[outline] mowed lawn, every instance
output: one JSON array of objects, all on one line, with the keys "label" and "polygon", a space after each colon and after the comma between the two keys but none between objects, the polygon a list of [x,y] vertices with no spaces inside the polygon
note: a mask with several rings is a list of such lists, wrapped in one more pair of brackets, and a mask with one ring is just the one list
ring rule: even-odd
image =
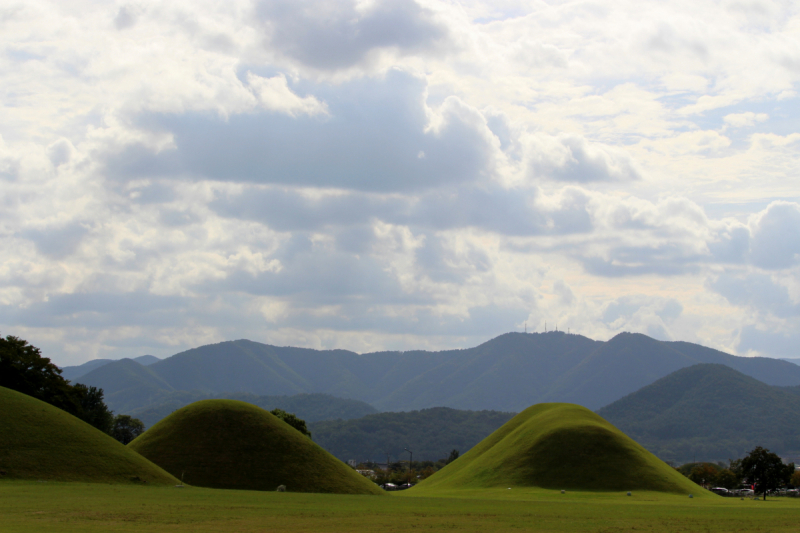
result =
[{"label": "mowed lawn", "polygon": [[439,497],[415,497],[412,491],[381,496],[359,496],[288,493],[77,483],[2,481],[0,485],[0,529],[3,533],[48,531],[225,532],[307,532],[344,531],[372,532],[403,531],[449,531],[486,532],[499,531],[694,532],[796,532],[800,526],[800,500],[786,499],[759,501],[705,497],[693,498],[652,493],[634,493],[630,498],[623,493],[577,493],[531,489],[454,491]]}]

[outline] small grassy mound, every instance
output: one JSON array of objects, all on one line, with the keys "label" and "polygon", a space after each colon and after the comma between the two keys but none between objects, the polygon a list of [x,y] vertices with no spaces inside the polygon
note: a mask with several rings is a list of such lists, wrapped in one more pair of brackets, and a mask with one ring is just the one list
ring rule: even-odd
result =
[{"label": "small grassy mound", "polygon": [[286,486],[286,491],[358,494],[382,494],[383,490],[331,455],[305,436],[264,409],[244,402],[232,400],[203,400],[191,404],[172,413],[129,444],[129,447],[189,484],[201,487],[274,491],[280,485]]},{"label": "small grassy mound", "polygon": [[3,478],[86,482],[174,484],[178,481],[162,469],[107,435],[70,414],[37,399],[0,386],[0,471]]},{"label": "small grassy mound", "polygon": [[700,493],[700,488],[657,458],[595,413],[583,407],[572,404],[551,403],[532,406],[519,414],[464,455],[413,489],[420,492],[469,488],[512,487],[534,487],[591,491],[621,491],[640,490],[679,493]]}]

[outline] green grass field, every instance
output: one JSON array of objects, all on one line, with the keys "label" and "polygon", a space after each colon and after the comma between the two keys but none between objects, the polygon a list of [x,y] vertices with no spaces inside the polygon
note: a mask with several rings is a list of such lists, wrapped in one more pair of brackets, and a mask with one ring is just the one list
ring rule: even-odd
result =
[{"label": "green grass field", "polygon": [[467,489],[432,497],[414,496],[413,491],[377,498],[373,496],[291,493],[143,486],[1,480],[0,485],[0,529],[5,533],[50,531],[69,532],[360,532],[445,531],[481,532],[508,531],[581,532],[796,532],[800,513],[800,499],[776,499],[761,501],[715,498],[696,498],[658,493],[635,493],[629,498],[623,493],[582,493],[535,489]]}]

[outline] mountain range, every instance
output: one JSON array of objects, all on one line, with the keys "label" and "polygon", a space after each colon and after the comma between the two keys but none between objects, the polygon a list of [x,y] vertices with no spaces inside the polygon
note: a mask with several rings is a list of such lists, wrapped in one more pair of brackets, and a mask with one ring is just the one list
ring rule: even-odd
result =
[{"label": "mountain range", "polygon": [[766,384],[724,365],[716,364],[701,364],[681,369],[597,411],[600,415],[660,458],[678,463],[698,460],[705,461],[717,461],[742,457],[756,446],[762,446],[791,460],[796,460],[800,454],[800,387],[777,387]]},{"label": "mountain range", "polygon": [[623,333],[605,342],[562,332],[542,333],[507,333],[473,348],[457,350],[359,353],[343,350],[320,350],[273,346],[245,340],[230,341],[195,348],[145,366],[129,358],[107,363],[79,377],[79,382],[104,388],[107,404],[117,412],[126,413],[157,404],[178,391],[195,391],[213,395],[240,393],[271,396],[320,393],[367,402],[380,411],[408,411],[442,406],[460,409],[517,412],[540,402],[573,402],[594,410],[607,405],[677,370],[700,363],[723,364],[767,384],[779,386],[800,386],[800,366],[776,359],[739,357],[691,343],[659,341],[641,334]]}]

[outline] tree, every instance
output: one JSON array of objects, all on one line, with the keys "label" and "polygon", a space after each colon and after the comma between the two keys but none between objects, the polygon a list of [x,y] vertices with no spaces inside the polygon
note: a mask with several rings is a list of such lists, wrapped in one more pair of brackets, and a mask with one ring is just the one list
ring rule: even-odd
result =
[{"label": "tree", "polygon": [[107,434],[111,434],[114,424],[114,416],[112,411],[110,411],[104,402],[104,394],[103,390],[96,387],[88,386],[78,383],[73,388],[73,392],[78,404],[78,410],[72,414]]},{"label": "tree", "polygon": [[144,423],[140,420],[127,415],[117,415],[113,421],[113,427],[111,432],[111,436],[120,442],[126,445],[144,432],[145,428]]},{"label": "tree", "polygon": [[449,464],[458,458],[460,454],[458,450],[457,449],[453,449],[450,453],[448,458],[445,464]]},{"label": "tree", "polygon": [[794,486],[796,488],[800,487],[800,470],[796,470],[792,475],[790,479],[790,484]]},{"label": "tree", "polygon": [[707,463],[701,463],[693,467],[688,477],[694,482],[700,485],[708,484],[713,486],[716,482],[718,469]]},{"label": "tree", "polygon": [[794,462],[787,465],[783,463],[779,456],[759,446],[750,452],[741,462],[741,466],[744,477],[755,486],[754,493],[763,492],[765,500],[768,491],[778,488],[788,483],[791,476],[794,472]]},{"label": "tree", "polygon": [[311,438],[311,434],[306,425],[306,422],[295,415],[291,413],[286,412],[281,409],[276,408],[269,412],[274,415],[294,428],[310,438]]},{"label": "tree", "polygon": [[113,423],[113,414],[103,402],[103,390],[79,384],[73,385],[61,376],[61,370],[47,358],[42,356],[40,350],[26,341],[13,336],[0,337],[0,386],[15,390],[50,404],[79,418],[105,433],[110,433]]},{"label": "tree", "polygon": [[4,338],[0,337],[0,386],[8,388],[39,399],[74,414],[79,410],[79,402],[68,381],[61,376],[61,369],[52,363],[50,359],[42,356],[40,350],[26,341],[10,335]]},{"label": "tree", "polygon": [[716,482],[717,486],[723,487],[729,489],[734,489],[740,486],[741,480],[734,472],[727,468],[720,471],[717,475]]}]

